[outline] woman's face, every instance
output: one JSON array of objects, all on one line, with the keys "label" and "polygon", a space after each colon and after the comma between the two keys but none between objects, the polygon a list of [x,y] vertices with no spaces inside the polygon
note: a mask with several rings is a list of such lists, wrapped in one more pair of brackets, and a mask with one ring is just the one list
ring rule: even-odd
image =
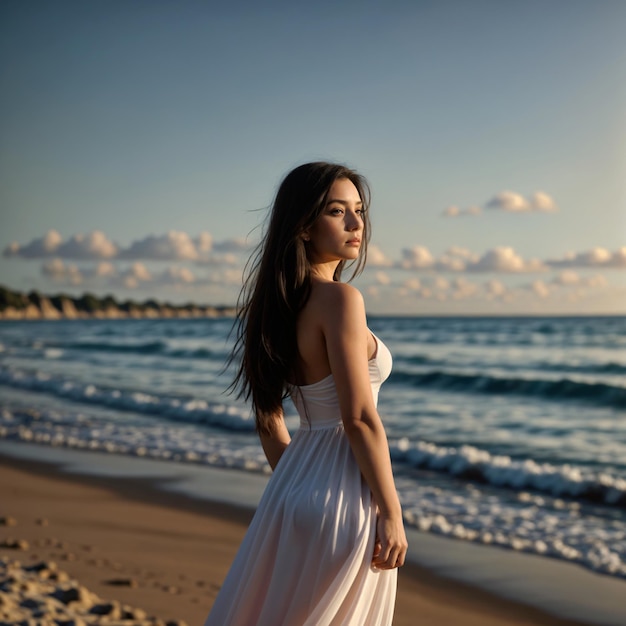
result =
[{"label": "woman's face", "polygon": [[364,226],[362,201],[355,185],[348,179],[343,178],[335,181],[329,191],[326,204],[318,218],[304,236],[308,243],[307,247],[310,263],[324,263],[345,260],[352,260],[358,257],[362,239]]}]

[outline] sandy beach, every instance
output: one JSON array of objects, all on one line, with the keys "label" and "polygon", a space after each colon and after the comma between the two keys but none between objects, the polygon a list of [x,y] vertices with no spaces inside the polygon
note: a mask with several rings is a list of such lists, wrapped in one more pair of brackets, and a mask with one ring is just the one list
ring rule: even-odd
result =
[{"label": "sandy beach", "polygon": [[[0,526],[0,544],[14,538],[23,548],[0,547],[0,557],[19,560],[24,566],[51,560],[72,578],[102,599],[138,608],[165,623],[183,621],[190,626],[202,624],[245,531],[252,512],[242,508],[198,500],[158,489],[151,479],[95,477],[61,474],[53,464],[0,457],[0,517],[11,518],[7,525]],[[576,622],[556,618],[516,602],[506,600],[468,585],[449,580],[410,563],[401,570],[394,625],[401,626],[418,624],[443,626],[461,624],[465,626],[530,625],[573,626]]]}]

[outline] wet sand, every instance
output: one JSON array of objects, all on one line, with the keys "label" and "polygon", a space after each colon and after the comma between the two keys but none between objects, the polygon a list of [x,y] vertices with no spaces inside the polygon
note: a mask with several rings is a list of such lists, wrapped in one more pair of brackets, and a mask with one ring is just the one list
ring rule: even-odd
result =
[{"label": "wet sand", "polygon": [[[0,543],[12,539],[22,543],[21,547],[0,547],[0,556],[18,560],[24,565],[53,561],[81,585],[101,598],[138,608],[163,621],[183,620],[190,626],[202,624],[238,547],[252,514],[248,509],[200,500],[161,490],[153,479],[117,478],[62,474],[54,464],[0,457],[0,517],[13,518],[15,525],[0,525]],[[556,618],[536,609],[498,597],[484,590],[444,578],[424,568],[410,564],[401,569],[394,626],[458,625],[469,626],[574,626],[578,622]]]}]

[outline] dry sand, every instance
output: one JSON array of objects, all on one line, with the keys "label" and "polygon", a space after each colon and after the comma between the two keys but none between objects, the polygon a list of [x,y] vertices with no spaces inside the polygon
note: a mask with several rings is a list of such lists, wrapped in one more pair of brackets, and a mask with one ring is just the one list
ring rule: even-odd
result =
[{"label": "dry sand", "polygon": [[[88,589],[104,599],[113,600],[145,610],[147,614],[165,620],[184,620],[190,626],[202,624],[245,532],[251,513],[244,509],[202,501],[162,491],[150,480],[68,476],[60,473],[54,465],[0,457],[0,517],[12,517],[17,524],[0,526],[0,543],[9,538],[27,542],[27,549],[0,547],[0,556],[19,560],[26,565],[51,560]],[[575,622],[555,618],[521,604],[499,598],[485,591],[442,578],[423,568],[407,564],[401,571],[394,626],[482,626],[515,625],[575,626]],[[128,586],[110,584],[114,580],[126,582]]]}]

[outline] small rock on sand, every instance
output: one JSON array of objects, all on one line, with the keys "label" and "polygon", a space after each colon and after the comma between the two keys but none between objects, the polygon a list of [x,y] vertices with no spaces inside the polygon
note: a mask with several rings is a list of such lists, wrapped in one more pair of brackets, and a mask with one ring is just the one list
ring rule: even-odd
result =
[{"label": "small rock on sand", "polygon": [[145,620],[147,617],[147,613],[143,609],[130,607],[129,605],[123,605],[123,614],[122,619],[131,620]]},{"label": "small rock on sand", "polygon": [[92,614],[104,616],[105,614],[109,619],[118,620],[122,618],[122,610],[118,602],[104,602],[95,604],[90,608],[89,612]]},{"label": "small rock on sand", "polygon": [[52,581],[61,583],[63,582],[67,582],[70,580],[69,576],[66,572],[62,571],[54,571],[49,573],[48,578]]},{"label": "small rock on sand", "polygon": [[46,579],[50,578],[57,581],[56,575],[62,573],[58,571],[56,562],[52,561],[41,561],[32,565],[24,567],[24,571],[37,573],[40,579]]},{"label": "small rock on sand", "polygon": [[24,568],[26,571],[33,572],[39,572],[45,569],[53,569],[50,567],[50,563],[43,561],[38,562],[38,563],[28,566]]},{"label": "small rock on sand", "polygon": [[138,587],[138,581],[132,578],[115,578],[117,579],[112,579],[105,581],[105,584],[116,586],[120,586],[134,588]]},{"label": "small rock on sand", "polygon": [[0,526],[15,526],[17,525],[17,521],[15,518],[7,516],[4,516],[0,517]]},{"label": "small rock on sand", "polygon": [[90,601],[91,593],[85,588],[79,585],[77,586],[69,585],[65,585],[58,588],[50,595],[67,605],[76,602],[85,604]]}]

